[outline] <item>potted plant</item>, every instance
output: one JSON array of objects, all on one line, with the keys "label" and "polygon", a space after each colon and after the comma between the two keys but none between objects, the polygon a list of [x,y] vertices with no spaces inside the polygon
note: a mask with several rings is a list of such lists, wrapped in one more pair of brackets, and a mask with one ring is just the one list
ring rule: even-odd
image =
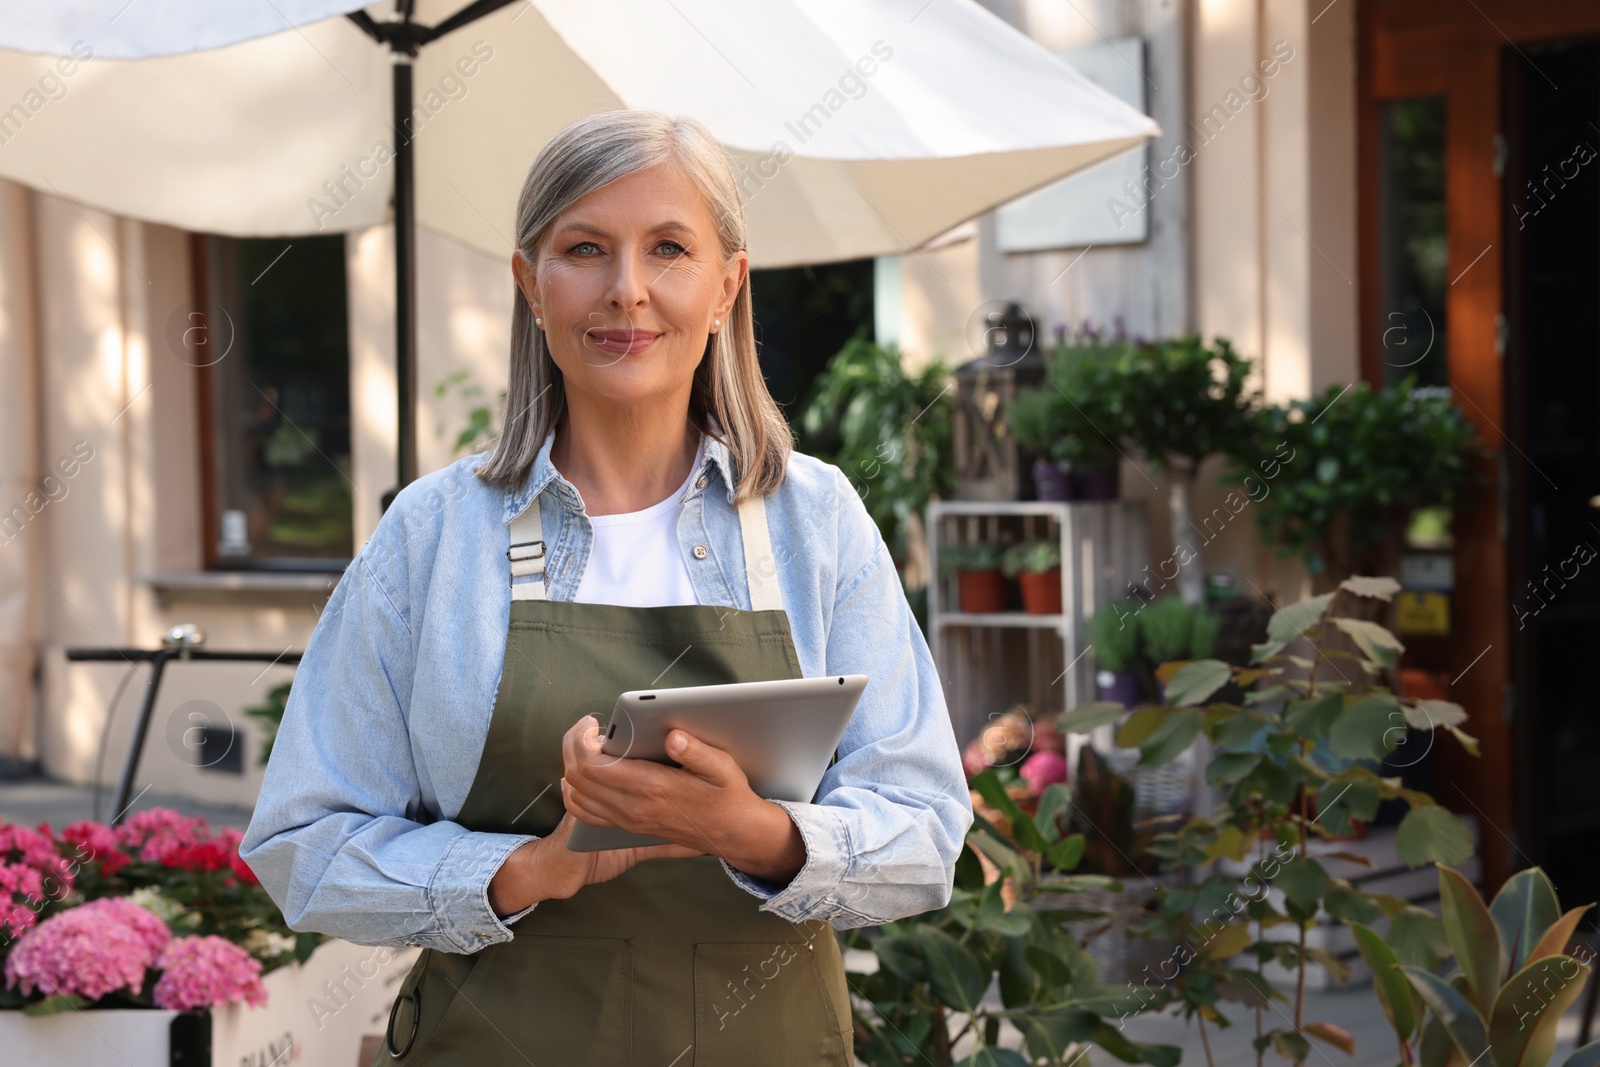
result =
[{"label": "potted plant", "polygon": [[1130,708],[1140,702],[1143,686],[1141,678],[1142,652],[1138,613],[1143,602],[1129,599],[1104,605],[1091,617],[1088,627],[1088,637],[1097,666],[1096,680],[1098,696],[1103,701],[1113,701]]},{"label": "potted plant", "polygon": [[1146,605],[1137,615],[1148,692],[1153,700],[1162,699],[1164,685],[1155,672],[1161,663],[1205,659],[1211,656],[1217,630],[1217,622],[1203,607],[1190,605],[1177,596],[1158,598]]},{"label": "potted plant", "polygon": [[[1064,785],[1049,785],[1031,814],[1016,802],[992,770],[974,776],[972,786],[983,800],[957,864],[951,900],[947,907],[880,926],[845,930],[845,946],[873,953],[876,968],[848,974],[855,1010],[855,1055],[871,1067],[982,1065],[1029,1067],[1088,1062],[1087,1048],[1096,1047],[1124,1062],[1176,1066],[1182,1051],[1176,1047],[1133,1042],[1122,1031],[1120,1022],[1135,1011],[1136,996],[1105,983],[1070,924],[1076,919],[1101,913],[1083,902],[1086,892],[1119,892],[1117,879],[1077,871],[1086,845],[1083,835],[1065,832],[1062,812],[1072,804]],[[1002,1020],[1022,1034],[1015,1047],[1003,1044]],[[998,1005],[984,996],[997,983],[1001,996]]]},{"label": "potted plant", "polygon": [[1109,500],[1118,497],[1118,464],[1121,457],[1116,441],[1116,416],[1105,407],[1098,370],[1108,365],[1130,343],[1122,333],[1108,339],[1089,326],[1069,338],[1064,327],[1059,329],[1056,347],[1046,361],[1046,379],[1042,386],[1019,393],[1008,408],[1008,421],[1018,441],[1036,455],[1032,470],[1038,500]]},{"label": "potted plant", "polygon": [[1015,577],[1019,582],[1024,610],[1034,614],[1057,615],[1062,613],[1061,554],[1059,542],[1050,538],[1019,543],[1005,550],[1002,559],[1002,571],[1008,577]]},{"label": "potted plant", "polygon": [[899,566],[911,556],[911,545],[922,543],[921,523],[929,499],[952,499],[956,488],[951,410],[956,406],[947,365],[937,359],[908,374],[897,346],[874,344],[863,331],[846,343],[813,382],[811,392],[796,421],[803,450],[836,465],[853,484]]},{"label": "potted plant", "polygon": [[1351,387],[1331,387],[1320,397],[1262,409],[1253,419],[1253,432],[1228,450],[1235,465],[1247,471],[1262,457],[1286,446],[1293,461],[1283,463],[1271,493],[1255,504],[1256,521],[1264,543],[1275,545],[1281,558],[1302,558],[1319,594],[1337,588],[1341,580],[1355,573],[1394,573],[1398,568],[1407,523],[1418,509],[1455,507],[1474,482],[1484,451],[1474,428],[1448,397],[1417,392],[1410,379],[1396,387],[1375,392],[1364,382]]},{"label": "potted plant", "polygon": [[1229,342],[1218,337],[1209,347],[1196,334],[1168,341],[1143,343],[1129,342],[1112,349],[1108,357],[1082,360],[1073,365],[1067,390],[1076,399],[1096,398],[1098,415],[1095,421],[1103,433],[1142,455],[1152,468],[1167,472],[1170,526],[1178,566],[1177,583],[1184,602],[1199,606],[1205,599],[1205,570],[1192,521],[1194,488],[1201,463],[1215,453],[1233,453],[1253,438],[1256,397],[1246,386],[1252,364],[1234,352]]},{"label": "potted plant", "polygon": [[976,542],[968,544],[952,544],[944,547],[940,556],[941,570],[957,574],[960,610],[969,613],[987,613],[1003,611],[1005,600],[1005,582],[1001,564],[1005,546],[994,542]]},{"label": "potted plant", "polygon": [[[1312,840],[1348,832],[1351,819],[1372,819],[1381,800],[1402,798],[1409,806],[1394,838],[1399,859],[1406,865],[1459,864],[1473,852],[1468,829],[1430,796],[1374,772],[1360,761],[1382,758],[1396,746],[1406,727],[1449,731],[1473,755],[1478,743],[1460,729],[1467,713],[1449,701],[1404,701],[1377,683],[1404,649],[1384,627],[1348,614],[1363,599],[1389,600],[1400,587],[1390,578],[1351,577],[1332,592],[1283,608],[1270,618],[1267,641],[1256,646],[1252,666],[1240,668],[1212,659],[1163,664],[1157,675],[1165,682],[1163,703],[1128,714],[1117,705],[1087,705],[1062,715],[1060,729],[1081,734],[1118,721],[1117,745],[1139,748],[1143,765],[1160,767],[1180,755],[1203,733],[1215,748],[1205,779],[1223,794],[1209,814],[1188,819],[1174,831],[1158,834],[1151,848],[1167,870],[1192,872],[1188,888],[1164,888],[1147,932],[1183,946],[1184,957],[1169,977],[1140,994],[1149,1009],[1174,1005],[1205,1032],[1208,1024],[1227,1025],[1231,1003],[1255,1014],[1256,1050],[1272,1050],[1293,1063],[1304,1063],[1312,1054],[1311,1038],[1353,1054],[1353,1038],[1336,1025],[1306,1020],[1306,969],[1318,965],[1342,980],[1349,967],[1330,952],[1308,943],[1308,931],[1319,915],[1365,924],[1388,919],[1386,939],[1412,963],[1426,964],[1426,947],[1444,940],[1439,918],[1399,897],[1370,893],[1358,884],[1332,876],[1308,849]],[[1359,651],[1345,671],[1326,667],[1329,637],[1349,634]],[[1282,1008],[1268,1001],[1286,999],[1264,977],[1269,962],[1295,975],[1296,991]],[[1314,645],[1311,659],[1287,654],[1289,644],[1305,637]],[[1249,692],[1239,701],[1222,696],[1228,684]],[[1267,935],[1278,927],[1294,930],[1294,940]],[[1315,818],[1308,811],[1312,795],[1321,803]],[[1445,1063],[1445,1056],[1403,1062]]]}]

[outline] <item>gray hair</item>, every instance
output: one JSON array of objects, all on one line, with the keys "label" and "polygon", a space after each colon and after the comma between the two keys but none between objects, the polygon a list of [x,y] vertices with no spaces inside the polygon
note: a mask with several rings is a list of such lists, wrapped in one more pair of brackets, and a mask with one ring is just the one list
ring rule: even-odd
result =
[{"label": "gray hair", "polygon": [[[585,195],[625,176],[665,163],[676,164],[701,191],[710,210],[725,263],[746,246],[746,226],[736,176],[725,152],[702,122],[640,109],[620,109],[592,115],[566,126],[541,149],[528,172],[516,206],[517,248],[535,263],[540,243],[556,218]],[[750,281],[747,273],[723,328],[709,335],[705,354],[695,371],[687,415],[696,427],[720,440],[730,451],[736,473],[736,501],[769,494],[782,483],[794,442],[787,421],[765,385],[754,341]],[[476,475],[486,483],[514,490],[525,485],[544,440],[566,415],[564,382],[523,293],[515,287],[505,427]]]}]

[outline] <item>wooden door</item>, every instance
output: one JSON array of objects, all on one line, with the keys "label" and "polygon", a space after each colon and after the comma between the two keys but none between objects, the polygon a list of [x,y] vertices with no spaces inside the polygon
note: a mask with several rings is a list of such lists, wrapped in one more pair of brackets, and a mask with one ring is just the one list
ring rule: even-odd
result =
[{"label": "wooden door", "polygon": [[1393,163],[1385,158],[1385,136],[1399,103],[1432,100],[1443,106],[1444,213],[1445,255],[1439,288],[1445,345],[1444,387],[1476,428],[1491,457],[1482,466],[1483,486],[1455,521],[1453,632],[1446,653],[1452,698],[1469,711],[1468,729],[1481,740],[1482,757],[1474,759],[1442,737],[1435,752],[1433,791],[1442,804],[1478,819],[1486,887],[1493,889],[1511,872],[1534,862],[1516,842],[1528,840],[1530,811],[1518,804],[1518,750],[1510,605],[1512,487],[1528,466],[1509,418],[1504,360],[1505,224],[1503,101],[1507,63],[1528,63],[1527,48],[1539,42],[1600,31],[1600,4],[1589,0],[1362,0],[1358,9],[1359,209],[1361,237],[1360,315],[1363,377],[1376,386],[1395,379],[1395,363],[1384,333],[1395,325],[1394,286],[1385,286],[1385,188]]}]

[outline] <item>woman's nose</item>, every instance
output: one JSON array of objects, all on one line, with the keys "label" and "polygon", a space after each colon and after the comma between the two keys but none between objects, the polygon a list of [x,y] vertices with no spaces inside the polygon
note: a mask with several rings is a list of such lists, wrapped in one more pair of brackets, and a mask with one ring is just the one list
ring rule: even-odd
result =
[{"label": "woman's nose", "polygon": [[608,306],[621,310],[629,310],[647,301],[651,279],[647,273],[647,266],[637,254],[630,253],[615,257],[607,294]]}]

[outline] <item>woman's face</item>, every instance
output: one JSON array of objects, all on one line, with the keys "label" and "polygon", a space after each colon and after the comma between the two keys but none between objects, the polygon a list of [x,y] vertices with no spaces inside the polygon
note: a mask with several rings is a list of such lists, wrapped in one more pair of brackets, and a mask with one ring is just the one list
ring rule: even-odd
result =
[{"label": "woman's face", "polygon": [[694,373],[705,352],[708,334],[723,327],[748,269],[748,255],[740,250],[731,264],[724,265],[710,209],[692,181],[677,167],[665,165],[630,174],[586,195],[554,220],[540,245],[533,267],[519,251],[512,262],[517,285],[542,323],[552,357],[562,372],[569,401],[587,393],[589,399],[624,404],[660,399],[684,408]]}]

